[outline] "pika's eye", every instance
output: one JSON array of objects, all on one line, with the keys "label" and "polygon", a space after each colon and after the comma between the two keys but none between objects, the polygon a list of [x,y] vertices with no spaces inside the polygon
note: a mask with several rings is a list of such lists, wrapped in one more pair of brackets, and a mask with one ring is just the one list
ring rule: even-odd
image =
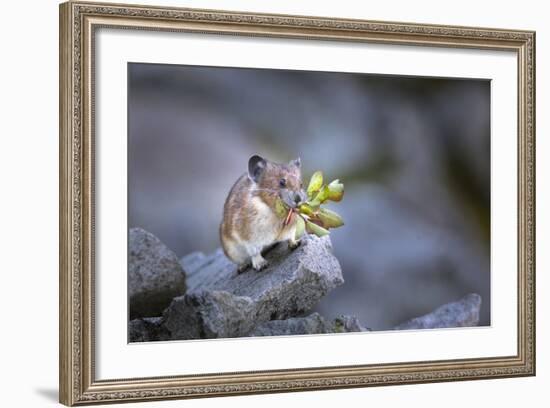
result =
[{"label": "pika's eye", "polygon": [[283,179],[280,179],[279,183],[280,187],[285,187],[286,185],[286,179],[282,178]]}]

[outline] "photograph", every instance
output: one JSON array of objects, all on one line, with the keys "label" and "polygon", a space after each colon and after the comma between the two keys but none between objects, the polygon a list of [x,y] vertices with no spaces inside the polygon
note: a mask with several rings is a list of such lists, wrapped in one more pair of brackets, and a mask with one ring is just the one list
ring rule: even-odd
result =
[{"label": "photograph", "polygon": [[0,144],[2,184],[2,348],[2,407],[241,408],[478,408],[539,408],[548,399],[550,379],[550,325],[544,311],[550,309],[550,250],[550,214],[550,185],[544,175],[550,173],[550,86],[550,15],[545,2],[530,0],[520,2],[360,1],[276,0],[32,0],[3,2]]},{"label": "photograph", "polygon": [[487,79],[379,75],[365,73],[164,64],[128,62],[127,67],[128,343],[268,336],[339,335],[361,332],[450,329],[491,325],[491,81]]},{"label": "photograph", "polygon": [[58,310],[59,401],[66,406],[287,393],[369,387],[416,389],[424,384],[520,377],[537,376],[536,335],[536,170],[536,24],[526,24],[517,9],[511,21],[486,6],[487,19],[436,16],[434,7],[413,7],[414,13],[400,15],[390,6],[386,15],[358,5],[350,14],[342,4],[330,10],[277,7],[247,9],[135,4],[108,4],[74,0],[59,5],[59,190],[59,217],[59,289]]}]

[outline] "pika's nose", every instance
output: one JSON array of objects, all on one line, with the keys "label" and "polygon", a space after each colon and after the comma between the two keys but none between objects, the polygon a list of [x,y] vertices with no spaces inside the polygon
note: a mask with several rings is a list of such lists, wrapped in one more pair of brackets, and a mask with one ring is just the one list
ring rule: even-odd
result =
[{"label": "pika's nose", "polygon": [[298,204],[302,201],[302,198],[300,194],[299,193],[295,193],[294,196],[294,201],[297,205]]}]

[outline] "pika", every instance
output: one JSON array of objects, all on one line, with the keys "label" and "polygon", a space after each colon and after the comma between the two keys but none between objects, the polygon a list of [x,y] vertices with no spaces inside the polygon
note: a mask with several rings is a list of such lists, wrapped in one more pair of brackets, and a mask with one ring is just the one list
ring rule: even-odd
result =
[{"label": "pika", "polygon": [[[287,241],[291,249],[296,248],[299,244],[295,237],[297,215],[293,213],[287,218],[288,211],[297,207],[306,201],[307,197],[303,189],[301,177],[301,163],[299,158],[291,161],[287,164],[274,163],[255,154],[248,160],[248,171],[241,176],[232,187],[224,204],[223,219],[220,226],[220,238],[225,255],[239,266],[238,273],[244,271],[251,263],[254,269],[261,270],[267,266],[267,262],[262,255],[262,250],[278,242]],[[286,211],[280,211],[282,202]]]}]

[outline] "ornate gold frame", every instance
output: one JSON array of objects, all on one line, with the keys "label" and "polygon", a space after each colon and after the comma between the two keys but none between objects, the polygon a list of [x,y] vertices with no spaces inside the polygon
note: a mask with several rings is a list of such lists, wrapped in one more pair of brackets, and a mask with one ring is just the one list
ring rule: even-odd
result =
[{"label": "ornate gold frame", "polygon": [[[60,331],[60,402],[69,405],[123,401],[134,401],[322,389],[535,375],[535,32],[526,31],[321,18],[127,5],[69,2],[60,5]],[[348,41],[357,41],[514,51],[517,55],[518,79],[518,346],[517,355],[488,358],[373,365],[369,365],[169,377],[96,380],[94,374],[94,124],[93,53],[95,28],[107,26],[124,29],[154,30]]]}]

